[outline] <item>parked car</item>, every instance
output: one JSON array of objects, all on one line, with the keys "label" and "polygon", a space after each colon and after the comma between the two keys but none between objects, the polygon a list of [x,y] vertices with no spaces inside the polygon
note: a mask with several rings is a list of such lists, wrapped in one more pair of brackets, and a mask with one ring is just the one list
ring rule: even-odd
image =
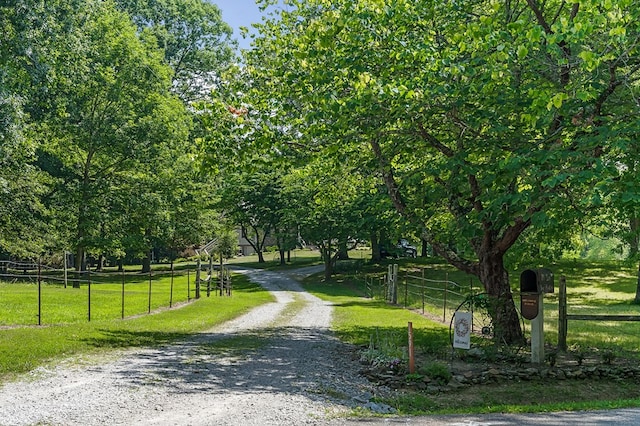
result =
[{"label": "parked car", "polygon": [[392,257],[396,258],[401,257],[408,257],[417,258],[417,248],[409,243],[407,239],[400,239],[396,246],[389,249],[385,246],[381,246],[380,253],[382,257]]}]

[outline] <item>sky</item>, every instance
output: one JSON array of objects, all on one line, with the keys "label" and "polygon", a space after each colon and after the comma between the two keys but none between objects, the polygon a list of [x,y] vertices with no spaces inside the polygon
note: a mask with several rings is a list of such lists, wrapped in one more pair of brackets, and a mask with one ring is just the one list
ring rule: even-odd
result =
[{"label": "sky", "polygon": [[246,49],[250,47],[251,38],[242,39],[239,28],[244,25],[251,30],[251,24],[256,23],[261,21],[262,13],[259,9],[254,0],[208,0],[215,4],[222,10],[222,19],[234,29],[234,38],[238,41],[240,49]]}]

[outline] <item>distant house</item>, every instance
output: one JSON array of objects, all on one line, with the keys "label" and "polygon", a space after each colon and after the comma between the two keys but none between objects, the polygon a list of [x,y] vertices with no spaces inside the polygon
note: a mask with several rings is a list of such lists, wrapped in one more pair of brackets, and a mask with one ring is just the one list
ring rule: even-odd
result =
[{"label": "distant house", "polygon": [[[255,251],[247,239],[243,238],[242,235],[241,229],[236,229],[238,236],[238,254],[244,256],[248,256],[256,253]],[[271,237],[267,236],[265,243],[265,247],[274,246],[278,244],[275,239]]]},{"label": "distant house", "polygon": [[238,248],[239,246],[238,254],[243,256],[247,256],[255,253],[255,251],[251,245],[246,239],[242,237],[242,234],[240,230],[238,230]]}]

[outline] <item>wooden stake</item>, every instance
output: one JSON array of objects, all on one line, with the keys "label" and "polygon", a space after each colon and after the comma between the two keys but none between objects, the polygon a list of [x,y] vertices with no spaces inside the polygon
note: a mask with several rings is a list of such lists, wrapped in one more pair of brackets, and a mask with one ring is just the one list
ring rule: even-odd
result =
[{"label": "wooden stake", "polygon": [[408,331],[409,363],[409,371],[410,375],[415,373],[415,368],[414,345],[414,338],[413,333],[412,322],[408,322]]}]

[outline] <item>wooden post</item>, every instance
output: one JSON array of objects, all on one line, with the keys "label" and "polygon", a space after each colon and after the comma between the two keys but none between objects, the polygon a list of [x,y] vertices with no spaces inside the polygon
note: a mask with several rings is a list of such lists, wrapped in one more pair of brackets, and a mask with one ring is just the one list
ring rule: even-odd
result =
[{"label": "wooden post", "polygon": [[392,283],[393,288],[392,297],[392,302],[394,305],[397,304],[398,292],[397,284],[398,280],[398,264],[392,264],[390,269],[391,273]]},{"label": "wooden post", "polygon": [[445,275],[444,291],[443,300],[443,323],[446,323],[446,306],[447,302],[448,282],[448,272],[446,272]]},{"label": "wooden post", "polygon": [[121,276],[122,280],[121,297],[121,319],[124,319],[125,315],[125,276],[124,267],[122,270]]},{"label": "wooden post", "polygon": [[200,278],[201,272],[201,260],[202,259],[198,258],[197,263],[196,276],[195,281],[196,279],[195,286],[196,284],[195,291],[195,298],[198,299],[200,298],[200,294],[201,276]]},{"label": "wooden post", "polygon": [[423,316],[425,312],[425,269],[423,266],[422,271],[421,293],[422,311]]},{"label": "wooden post", "polygon": [[88,322],[92,321],[91,320],[91,274],[90,267],[91,266],[87,265],[88,286]]},{"label": "wooden post", "polygon": [[41,319],[41,308],[42,304],[41,297],[41,260],[39,260],[38,263],[38,323],[39,327],[42,324]]},{"label": "wooden post", "polygon": [[409,358],[408,363],[409,361],[409,373],[414,375],[415,371],[415,366],[414,343],[414,338],[413,333],[412,322],[408,322],[408,347],[409,355],[408,353]]},{"label": "wooden post", "polygon": [[209,271],[207,283],[207,297],[210,297],[211,289],[211,281],[212,283],[214,269],[213,268],[213,258],[210,254],[209,259]]},{"label": "wooden post", "polygon": [[567,333],[568,329],[567,312],[567,303],[566,284],[566,280],[565,276],[561,276],[559,284],[559,296],[558,301],[559,305],[558,326],[558,350],[566,352],[567,350]]},{"label": "wooden post", "polygon": [[220,259],[219,267],[220,269],[220,281],[219,286],[220,284],[219,295],[223,296],[225,288],[225,277],[223,265],[223,258],[222,253],[219,253]]},{"label": "wooden post", "polygon": [[68,252],[64,251],[63,256],[63,261],[64,273],[63,271],[64,277],[64,287],[66,290],[68,281],[67,270],[68,265],[67,264],[67,253]]},{"label": "wooden post", "polygon": [[149,277],[148,296],[148,312],[150,315],[151,311],[151,304],[152,284],[152,272],[150,267],[149,273]]},{"label": "wooden post", "polygon": [[169,303],[170,309],[172,306],[173,293],[174,281],[174,263],[172,259],[171,262],[171,272],[170,291],[170,298]]},{"label": "wooden post", "polygon": [[405,292],[404,297],[404,308],[406,309],[408,306],[408,278],[407,280],[408,271],[405,272],[404,287]]}]

